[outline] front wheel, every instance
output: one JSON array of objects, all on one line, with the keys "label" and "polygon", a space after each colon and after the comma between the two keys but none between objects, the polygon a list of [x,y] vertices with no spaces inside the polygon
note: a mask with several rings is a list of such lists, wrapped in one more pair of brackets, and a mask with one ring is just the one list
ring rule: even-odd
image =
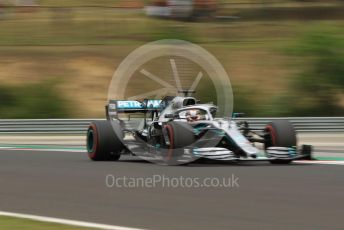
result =
[{"label": "front wheel", "polygon": [[[295,147],[296,149],[297,143],[296,133],[293,126],[288,120],[277,120],[272,122],[271,122],[266,126],[265,131],[265,150],[266,150],[270,147],[283,147],[288,148]],[[270,163],[275,164],[288,164],[292,162],[292,160],[278,159],[273,159],[275,160],[270,160]]]},{"label": "front wheel", "polygon": [[193,144],[196,140],[196,138],[194,134],[193,129],[188,123],[184,122],[179,122],[173,121],[166,124],[163,128],[163,133],[165,142],[164,144],[167,149],[167,154],[166,159],[165,159],[168,164],[176,164],[178,159],[184,154],[184,148]]}]

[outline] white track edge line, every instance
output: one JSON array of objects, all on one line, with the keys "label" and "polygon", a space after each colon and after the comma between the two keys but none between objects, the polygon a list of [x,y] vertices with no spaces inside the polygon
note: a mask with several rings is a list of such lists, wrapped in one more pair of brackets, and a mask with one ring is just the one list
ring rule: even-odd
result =
[{"label": "white track edge line", "polygon": [[51,223],[67,225],[79,227],[92,228],[96,229],[111,230],[144,230],[142,229],[119,226],[102,224],[89,222],[79,221],[74,220],[57,218],[41,216],[25,214],[18,213],[6,212],[0,211],[0,216],[12,217],[19,218],[27,219],[37,221]]},{"label": "white track edge line", "polygon": [[82,150],[66,149],[43,149],[27,148],[22,148],[6,147],[0,147],[0,150],[5,150],[22,151],[35,151],[52,152],[74,152],[83,153],[87,153],[87,151],[86,150]]},{"label": "white track edge line", "polygon": [[326,161],[318,160],[312,161],[304,160],[306,161],[300,160],[296,161],[295,162],[295,163],[306,164],[312,164],[327,165],[344,165],[344,161],[331,161],[333,160]]}]

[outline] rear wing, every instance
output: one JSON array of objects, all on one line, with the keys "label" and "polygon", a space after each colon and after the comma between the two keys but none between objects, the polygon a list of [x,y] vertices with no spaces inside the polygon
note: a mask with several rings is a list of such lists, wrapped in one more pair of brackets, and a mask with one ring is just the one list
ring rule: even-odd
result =
[{"label": "rear wing", "polygon": [[108,105],[106,107],[106,112],[107,116],[113,117],[117,117],[119,113],[146,113],[150,111],[159,111],[163,109],[164,107],[163,103],[164,104],[162,100],[147,100],[147,99],[140,102],[141,101],[129,100],[110,100]]}]

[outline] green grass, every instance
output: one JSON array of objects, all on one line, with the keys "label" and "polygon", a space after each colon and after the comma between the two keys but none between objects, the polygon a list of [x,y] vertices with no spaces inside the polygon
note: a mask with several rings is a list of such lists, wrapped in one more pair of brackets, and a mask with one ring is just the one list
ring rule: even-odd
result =
[{"label": "green grass", "polygon": [[[4,20],[1,20],[0,27],[0,46],[19,46],[76,45],[117,45],[145,43],[149,41],[165,38],[177,38],[192,41],[198,43],[209,43],[221,45],[241,46],[252,45],[268,47],[275,44],[277,46],[282,42],[295,40],[299,33],[313,27],[323,26],[318,22],[297,22],[293,21],[265,22],[221,22],[217,21],[201,22],[185,22],[170,20],[163,20],[146,17],[142,11],[132,10],[119,10],[99,8],[75,8],[54,10],[47,8],[43,8],[29,13],[21,13],[9,10]],[[338,23],[339,27],[344,25],[342,21],[336,22],[329,22],[329,24],[334,24]]]},{"label": "green grass", "polygon": [[[57,0],[59,1],[53,0],[39,0],[39,3],[44,6],[62,7],[71,6],[99,6],[112,7],[117,6],[119,2],[124,2],[127,0]],[[255,5],[259,5],[266,4],[264,5],[279,4],[295,4],[301,5],[303,4],[307,5],[318,3],[330,3],[337,2],[334,0],[321,0],[309,2],[302,1],[288,0],[267,0],[263,1],[251,0],[218,0],[218,3],[233,4]],[[145,2],[147,3],[151,1],[147,0],[138,0],[136,2]]]},{"label": "green grass", "polygon": [[40,0],[40,4],[46,6],[58,6],[56,7],[63,6],[116,6],[116,4],[120,1],[118,0],[57,0],[59,1],[53,0]]},{"label": "green grass", "polygon": [[21,84],[21,86],[12,86],[0,85],[0,102],[1,100],[0,108],[1,118],[19,118],[52,118],[50,117],[63,118],[68,117],[68,104],[67,102],[56,88],[57,82],[40,82],[42,83],[30,84]]},{"label": "green grass", "polygon": [[[60,9],[40,8],[31,12],[22,12],[9,9],[4,19],[0,20],[0,89],[9,88],[11,92],[24,91],[26,87],[18,87],[18,85],[30,85],[37,82],[50,80],[58,82],[55,92],[63,99],[69,100],[67,114],[63,109],[53,108],[64,113],[58,117],[70,116],[75,117],[100,117],[104,115],[103,106],[106,100],[108,84],[114,71],[119,64],[131,51],[148,42],[160,39],[169,38],[188,40],[202,46],[216,56],[229,74],[234,88],[236,103],[236,110],[245,111],[249,115],[272,115],[257,113],[261,111],[270,111],[271,98],[286,89],[288,80],[298,72],[302,72],[307,66],[308,59],[289,55],[284,49],[296,45],[305,32],[325,28],[333,28],[339,36],[344,37],[344,20],[318,21],[225,21],[214,21],[192,22],[159,19],[146,17],[141,10],[123,10],[97,7]],[[25,90],[36,97],[25,97],[25,92],[17,95],[22,95],[21,108],[15,105],[7,105],[5,110],[0,111],[0,115],[8,117],[28,115],[15,110],[33,108],[38,111],[34,103],[25,103],[39,101],[34,98],[42,98],[40,102],[55,101],[40,96],[40,91]],[[79,4],[90,5],[97,4],[107,6],[118,1],[64,0],[59,1],[43,0],[40,3],[50,6],[74,6]],[[6,94],[0,92],[0,97],[11,96],[10,92]],[[39,112],[44,117],[56,117],[56,113],[45,116]],[[29,117],[37,117],[36,113]]]},{"label": "green grass", "polygon": [[0,229],[3,230],[23,229],[28,230],[91,230],[91,228],[87,228],[75,227],[66,225],[49,223],[36,221],[25,219],[9,217],[0,216]]}]

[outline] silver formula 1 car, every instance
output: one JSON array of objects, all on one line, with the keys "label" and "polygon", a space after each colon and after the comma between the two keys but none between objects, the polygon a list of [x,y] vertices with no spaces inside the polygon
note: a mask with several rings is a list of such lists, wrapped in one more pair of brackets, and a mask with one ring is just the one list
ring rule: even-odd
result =
[{"label": "silver formula 1 car", "polygon": [[190,163],[196,160],[237,161],[264,160],[276,164],[287,164],[296,159],[307,159],[311,158],[312,147],[307,145],[298,148],[296,134],[291,123],[286,120],[276,120],[270,123],[262,130],[252,130],[246,121],[236,120],[237,114],[230,118],[216,118],[217,107],[212,104],[199,104],[195,98],[187,96],[168,96],[161,100],[126,101],[118,100],[110,100],[106,108],[107,121],[95,121],[89,125],[87,136],[87,150],[90,159],[97,161],[105,160],[112,161],[118,160],[122,154],[129,153],[139,156],[146,160],[173,165]]}]

